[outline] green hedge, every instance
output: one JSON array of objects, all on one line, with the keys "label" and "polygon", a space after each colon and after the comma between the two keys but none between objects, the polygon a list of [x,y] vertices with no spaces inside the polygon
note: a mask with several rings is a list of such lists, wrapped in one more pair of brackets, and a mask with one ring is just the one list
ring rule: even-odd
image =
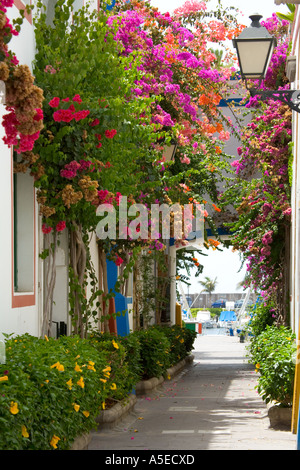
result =
[{"label": "green hedge", "polygon": [[174,325],[170,327],[166,326],[154,326],[146,330],[140,330],[131,334],[136,337],[141,346],[140,357],[140,367],[142,371],[142,378],[147,379],[154,377],[166,376],[167,369],[173,366],[188,355],[192,349],[197,333],[194,331]]},{"label": "green hedge", "polygon": [[108,353],[104,351],[100,352],[93,347],[90,342],[76,337],[62,337],[58,340],[50,339],[39,339],[26,334],[16,338],[8,340],[6,346],[6,365],[0,365],[0,385],[1,389],[0,400],[0,449],[5,450],[41,449],[46,450],[54,448],[69,449],[76,437],[92,429],[95,425],[95,419],[109,395],[112,382],[109,377]]},{"label": "green hedge", "polygon": [[136,383],[139,381],[142,374],[140,358],[140,352],[141,346],[137,339],[131,334],[125,337],[118,336],[117,338],[109,333],[93,332],[90,337],[90,340],[95,347],[100,351],[104,349],[110,351],[110,356],[111,376],[118,385],[117,389],[111,391],[110,396],[110,400],[121,400],[129,394],[133,389]]},{"label": "green hedge", "polygon": [[140,330],[132,333],[138,340],[141,346],[140,357],[140,361],[142,373],[141,379],[148,379],[152,377],[159,377],[165,374],[168,367],[170,367],[170,359],[169,355],[171,346],[168,337],[158,328],[150,328],[146,330]]},{"label": "green hedge", "polygon": [[194,341],[197,335],[198,334],[194,331],[186,328],[182,328],[175,325],[171,327],[160,327],[164,335],[169,339],[170,345],[169,358],[169,362],[170,366],[173,366],[180,361],[186,357],[190,352],[192,350]]},{"label": "green hedge", "polygon": [[121,400],[131,392],[137,382],[143,378],[165,375],[168,368],[186,356],[191,351],[196,333],[190,330],[178,327],[165,328],[161,327],[154,327],[147,330],[137,331],[125,337],[115,337],[109,334],[93,333],[86,341],[76,336],[40,339],[26,334],[6,340],[6,364],[0,364],[0,450],[31,450],[70,449],[76,437],[97,427],[95,420],[101,410],[105,408],[110,400]]}]

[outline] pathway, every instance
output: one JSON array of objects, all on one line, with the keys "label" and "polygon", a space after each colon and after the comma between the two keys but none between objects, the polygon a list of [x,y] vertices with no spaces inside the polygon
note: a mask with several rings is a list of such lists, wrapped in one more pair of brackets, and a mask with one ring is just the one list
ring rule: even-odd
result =
[{"label": "pathway", "polygon": [[162,450],[167,451],[184,450],[296,450],[296,436],[288,430],[275,430],[270,428],[267,413],[267,407],[255,390],[257,375],[245,358],[245,347],[236,336],[217,335],[199,336],[194,343],[194,362],[174,378],[166,381],[155,392],[139,397],[134,409],[126,419],[112,429],[95,432],[88,450],[124,450],[128,451],[141,450]]}]

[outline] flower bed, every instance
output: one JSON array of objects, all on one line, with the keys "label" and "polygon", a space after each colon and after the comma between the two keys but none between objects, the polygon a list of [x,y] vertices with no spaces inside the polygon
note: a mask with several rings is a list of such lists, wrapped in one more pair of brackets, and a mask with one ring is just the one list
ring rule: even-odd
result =
[{"label": "flower bed", "polygon": [[[160,375],[166,376],[168,369],[172,364],[170,351],[177,348],[174,341],[182,346],[177,356],[188,356],[193,342],[194,332],[188,332],[173,326],[170,331],[163,328],[156,327],[150,329],[148,335],[144,332],[135,332],[123,338],[97,334],[86,340],[82,339],[77,336],[44,339],[33,337],[27,334],[6,340],[6,364],[0,364],[0,419],[1,425],[0,450],[30,450],[71,449],[78,436],[84,436],[97,427],[99,414],[105,409],[108,399],[118,403],[130,395],[136,383],[154,371],[159,371]],[[155,351],[154,339],[161,347],[154,358],[156,367],[150,368],[150,359],[153,352],[151,348],[146,352],[150,337]],[[182,347],[184,339],[187,348]],[[163,356],[168,357],[163,363]],[[147,372],[143,370],[144,364]]]}]

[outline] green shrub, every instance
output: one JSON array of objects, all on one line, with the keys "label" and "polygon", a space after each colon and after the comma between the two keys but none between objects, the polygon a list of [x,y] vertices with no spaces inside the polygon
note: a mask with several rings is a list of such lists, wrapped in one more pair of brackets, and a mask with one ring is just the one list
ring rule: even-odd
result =
[{"label": "green shrub", "polygon": [[172,327],[166,326],[161,327],[159,326],[154,327],[159,331],[160,331],[166,336],[168,340],[170,345],[169,354],[169,366],[173,366],[181,360],[187,355],[185,341],[185,333],[186,329],[178,326],[170,326]]},{"label": "green shrub", "polygon": [[138,337],[132,334],[123,337],[119,337],[119,340],[126,350],[126,360],[129,366],[129,371],[131,378],[133,386],[140,380],[141,380],[142,374],[141,351],[141,345],[139,341]]},{"label": "green shrub", "polygon": [[190,311],[191,311],[191,315],[195,318],[196,318],[198,311],[202,309],[196,308],[191,308]]},{"label": "green shrub", "polygon": [[266,403],[274,402],[283,406],[287,407],[292,405],[295,368],[294,354],[296,350],[295,335],[290,328],[284,327],[266,326],[265,330],[259,335],[251,339],[248,348],[250,358],[249,362],[254,363],[259,374],[257,390]]},{"label": "green shrub", "polygon": [[156,327],[152,327],[148,329],[136,331],[132,333],[138,340],[141,346],[141,354],[140,358],[142,371],[142,379],[148,379],[154,377],[159,377],[166,374],[167,367],[170,367],[170,342],[164,333]]},{"label": "green shrub", "polygon": [[186,355],[187,355],[192,351],[195,338],[197,337],[197,332],[186,328],[183,328],[182,335],[183,335],[185,351],[186,351]]},{"label": "green shrub", "polygon": [[211,314],[212,318],[214,318],[216,316],[220,316],[221,312],[222,312],[222,308],[218,308],[217,307],[213,308],[210,308],[208,309]]},{"label": "green shrub", "polygon": [[109,396],[112,383],[107,362],[107,353],[97,351],[87,340],[83,340],[78,337],[62,337],[58,340],[52,339],[39,339],[26,334],[6,341],[6,365],[0,365],[1,388],[0,401],[0,421],[1,425],[0,446],[1,450],[47,450],[55,448],[62,449],[69,449],[77,436],[87,432],[96,426],[95,419],[106,400]]},{"label": "green shrub", "polygon": [[93,332],[90,337],[90,340],[95,347],[101,351],[104,348],[107,352],[107,360],[111,368],[110,377],[118,387],[110,392],[110,399],[115,400],[123,400],[132,391],[135,385],[141,378],[140,344],[137,339],[131,334],[125,337],[119,336],[115,336],[109,333]]},{"label": "green shrub", "polygon": [[174,326],[169,328],[165,327],[153,327],[147,330],[141,330],[124,337],[116,337],[109,334],[93,333],[86,341],[77,336],[43,339],[34,337],[27,334],[6,340],[6,364],[0,364],[0,450],[45,450],[56,449],[65,450],[70,449],[76,437],[97,427],[95,419],[109,401],[122,399],[129,394],[139,380],[165,375],[167,368],[176,363],[187,355],[192,348],[196,332],[183,328]]},{"label": "green shrub", "polygon": [[266,305],[262,303],[257,305],[251,312],[252,316],[247,328],[248,331],[255,336],[259,335],[265,330],[267,326],[273,325],[274,321],[273,315],[274,307],[273,303],[269,303]]}]

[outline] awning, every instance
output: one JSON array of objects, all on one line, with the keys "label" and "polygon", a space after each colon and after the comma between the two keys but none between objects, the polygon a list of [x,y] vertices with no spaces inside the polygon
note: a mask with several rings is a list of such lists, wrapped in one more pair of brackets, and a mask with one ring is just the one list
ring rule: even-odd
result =
[{"label": "awning", "polygon": [[220,316],[219,321],[236,321],[237,319],[234,311],[222,311]]}]

